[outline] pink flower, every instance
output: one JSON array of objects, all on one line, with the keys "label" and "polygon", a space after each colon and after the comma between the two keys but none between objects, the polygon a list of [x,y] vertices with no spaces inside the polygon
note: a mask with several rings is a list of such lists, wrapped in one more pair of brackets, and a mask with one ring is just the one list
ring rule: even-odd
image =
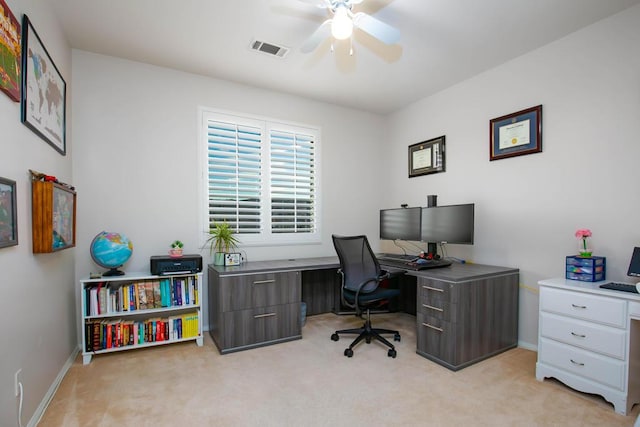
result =
[{"label": "pink flower", "polygon": [[575,233],[575,237],[578,238],[583,239],[587,237],[591,237],[592,235],[592,234],[591,230],[587,229],[578,229]]}]

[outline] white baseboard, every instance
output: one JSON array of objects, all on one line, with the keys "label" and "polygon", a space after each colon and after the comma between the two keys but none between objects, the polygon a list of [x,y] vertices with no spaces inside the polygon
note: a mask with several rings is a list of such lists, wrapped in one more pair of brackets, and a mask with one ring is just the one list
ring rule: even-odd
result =
[{"label": "white baseboard", "polygon": [[55,394],[60,384],[80,351],[80,347],[76,347],[73,353],[69,357],[45,395],[26,427],[36,427],[45,411]]},{"label": "white baseboard", "polygon": [[536,352],[538,351],[537,345],[536,345],[522,341],[518,341],[518,347],[522,348]]}]

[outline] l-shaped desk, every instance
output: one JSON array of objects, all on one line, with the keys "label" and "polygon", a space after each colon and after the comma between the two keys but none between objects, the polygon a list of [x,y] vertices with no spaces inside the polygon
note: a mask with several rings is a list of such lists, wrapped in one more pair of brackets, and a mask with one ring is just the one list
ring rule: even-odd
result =
[{"label": "l-shaped desk", "polygon": [[[452,370],[458,370],[516,346],[518,334],[518,309],[519,269],[473,264],[454,264],[452,266],[418,271],[407,270],[405,276],[400,276],[397,285],[401,291],[400,303],[395,309],[415,315],[417,331],[417,353]],[[219,350],[223,354],[302,338],[300,302],[306,302],[308,315],[340,311],[340,275],[336,273],[339,266],[338,257],[311,258],[249,262],[230,267],[208,265],[208,298],[210,334]]]}]

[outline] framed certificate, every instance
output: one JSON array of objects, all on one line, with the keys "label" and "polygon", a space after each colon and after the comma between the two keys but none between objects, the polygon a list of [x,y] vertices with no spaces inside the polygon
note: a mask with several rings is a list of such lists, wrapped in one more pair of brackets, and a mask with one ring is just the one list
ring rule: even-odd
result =
[{"label": "framed certificate", "polygon": [[540,152],[542,151],[542,105],[538,105],[521,111],[490,120],[490,161],[516,156]]},{"label": "framed certificate", "polygon": [[408,152],[409,178],[445,171],[445,135],[440,137],[421,142],[410,146]]}]

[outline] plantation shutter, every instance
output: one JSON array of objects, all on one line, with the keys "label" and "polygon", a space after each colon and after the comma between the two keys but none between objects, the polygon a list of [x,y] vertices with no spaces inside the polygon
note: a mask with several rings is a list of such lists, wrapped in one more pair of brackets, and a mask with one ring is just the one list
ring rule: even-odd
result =
[{"label": "plantation shutter", "polygon": [[293,132],[271,129],[269,133],[270,145],[270,189],[271,233],[312,233],[316,232],[315,209],[316,204],[315,183],[315,155],[314,136]]},{"label": "plantation shutter", "polygon": [[213,226],[213,221],[219,222],[224,221],[228,222],[237,233],[242,234],[260,233],[261,229],[262,179],[262,170],[261,149],[263,132],[261,127],[220,121],[209,120],[207,124],[208,140],[208,186],[209,190],[208,205],[209,224]]}]

